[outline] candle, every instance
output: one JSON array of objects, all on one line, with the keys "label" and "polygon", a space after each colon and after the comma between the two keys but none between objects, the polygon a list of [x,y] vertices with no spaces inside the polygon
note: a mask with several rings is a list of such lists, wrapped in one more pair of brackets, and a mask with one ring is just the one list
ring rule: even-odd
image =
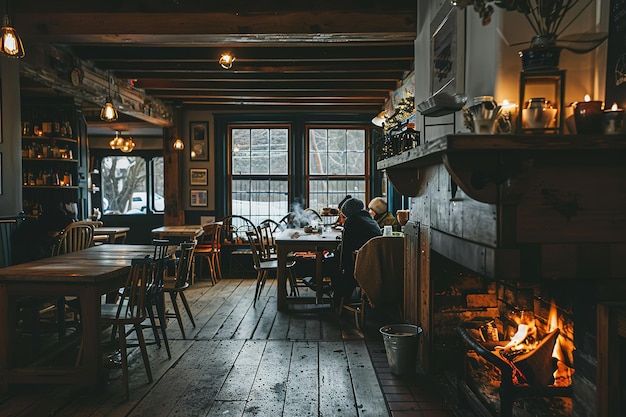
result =
[{"label": "candle", "polygon": [[576,127],[577,134],[597,134],[602,132],[603,115],[602,106],[602,102],[591,100],[590,95],[585,95],[585,101],[576,103],[574,109],[574,116]]},{"label": "candle", "polygon": [[610,109],[604,111],[604,134],[619,134],[622,128],[623,114],[623,109],[618,108],[617,103],[613,103]]},{"label": "candle", "polygon": [[505,99],[502,103],[500,111],[495,123],[495,129],[496,133],[514,133],[516,127],[516,123],[518,112],[518,107],[516,103],[510,101]]}]

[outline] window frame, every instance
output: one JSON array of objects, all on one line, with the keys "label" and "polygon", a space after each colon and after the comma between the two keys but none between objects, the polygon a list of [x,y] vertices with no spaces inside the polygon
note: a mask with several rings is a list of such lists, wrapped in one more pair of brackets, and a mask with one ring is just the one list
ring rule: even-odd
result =
[{"label": "window frame", "polygon": [[[227,139],[227,156],[226,160],[227,172],[227,176],[226,193],[227,191],[226,206],[227,212],[232,214],[233,206],[233,181],[237,179],[258,180],[270,180],[274,179],[287,181],[287,207],[288,211],[292,202],[292,189],[293,165],[292,161],[293,143],[293,125],[286,123],[228,123],[226,127]],[[233,151],[232,131],[235,129],[265,129],[269,130],[276,129],[287,129],[287,173],[278,175],[268,174],[246,174],[242,175],[233,173],[233,163],[232,159]]]},{"label": "window frame", "polygon": [[[371,170],[370,145],[370,140],[371,130],[369,126],[358,124],[344,124],[340,123],[334,124],[318,124],[310,123],[305,125],[305,153],[306,155],[303,182],[304,180],[305,199],[310,207],[311,178],[326,178],[327,180],[338,179],[343,179],[347,180],[354,179],[364,180],[365,194],[365,198],[364,203],[367,204],[370,198],[370,189],[371,181],[370,174]],[[361,175],[310,175],[310,156],[309,152],[310,138],[310,129],[323,129],[330,130],[334,129],[349,130],[362,130],[364,133],[364,151],[363,155],[364,161],[364,173]],[[315,209],[322,209],[313,207]],[[346,194],[350,194],[348,191]]]}]

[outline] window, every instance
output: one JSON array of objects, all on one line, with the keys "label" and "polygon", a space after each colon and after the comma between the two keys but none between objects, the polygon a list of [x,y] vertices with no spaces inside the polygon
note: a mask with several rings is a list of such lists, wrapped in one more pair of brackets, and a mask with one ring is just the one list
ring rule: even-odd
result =
[{"label": "window", "polygon": [[104,215],[160,213],[165,211],[164,186],[164,170],[163,157],[155,157],[148,160],[141,156],[107,156],[102,158],[101,165],[102,199],[102,209]]},{"label": "window", "polygon": [[366,160],[366,130],[361,128],[342,129],[338,128],[308,128],[308,195],[309,207],[319,211],[324,207],[337,206],[342,199],[348,194],[366,202],[367,179]]},{"label": "window", "polygon": [[229,129],[230,135],[231,157],[231,214],[240,215],[250,219],[255,225],[268,218],[278,221],[289,211],[288,181],[289,169],[289,129],[285,127],[238,127],[233,126]]}]

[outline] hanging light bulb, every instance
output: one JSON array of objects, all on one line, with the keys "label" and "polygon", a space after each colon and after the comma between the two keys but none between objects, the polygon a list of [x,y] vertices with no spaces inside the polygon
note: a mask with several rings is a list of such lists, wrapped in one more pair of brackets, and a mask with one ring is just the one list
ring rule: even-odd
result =
[{"label": "hanging light bulb", "polygon": [[235,57],[229,53],[223,53],[220,58],[219,60],[219,64],[225,69],[230,69],[235,61]]},{"label": "hanging light bulb", "polygon": [[110,122],[114,121],[118,119],[118,113],[116,109],[113,104],[111,94],[111,84],[110,73],[108,79],[109,83],[108,87],[109,91],[106,101],[100,113],[100,119],[104,121]]},{"label": "hanging light bulb", "polygon": [[15,29],[11,25],[7,9],[7,14],[4,16],[2,28],[0,30],[0,36],[1,47],[0,51],[8,57],[15,58],[24,58],[25,53],[21,39]]},{"label": "hanging light bulb", "polygon": [[109,143],[110,148],[114,150],[121,149],[124,145],[126,141],[123,137],[120,136],[120,132],[118,131],[117,130],[115,136]]},{"label": "hanging light bulb", "polygon": [[135,145],[134,141],[133,141],[132,137],[129,137],[129,139],[125,141],[124,142],[120,149],[123,153],[129,153],[134,149]]},{"label": "hanging light bulb", "polygon": [[184,142],[179,138],[177,138],[173,143],[173,148],[178,151],[180,151],[184,149]]}]

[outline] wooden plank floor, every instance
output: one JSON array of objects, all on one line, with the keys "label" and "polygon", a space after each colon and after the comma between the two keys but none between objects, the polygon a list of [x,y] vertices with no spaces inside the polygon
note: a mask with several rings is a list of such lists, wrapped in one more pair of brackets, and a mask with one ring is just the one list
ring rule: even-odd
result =
[{"label": "wooden plank floor", "polygon": [[[330,307],[298,306],[288,312],[277,312],[275,280],[269,280],[256,307],[252,305],[255,281],[251,279],[223,279],[213,288],[208,281],[198,281],[186,293],[196,320],[194,329],[185,315],[187,339],[183,339],[175,320],[170,320],[167,330],[173,358],[168,359],[164,348],[149,346],[150,362],[155,382],[149,384],[138,350],[133,352],[130,375],[130,399],[126,402],[119,370],[110,371],[106,387],[98,389],[68,386],[14,386],[0,405],[0,416],[369,416],[382,417],[390,414],[363,336],[355,327],[351,316],[340,320]],[[144,330],[145,337],[152,338],[152,330]]]}]

